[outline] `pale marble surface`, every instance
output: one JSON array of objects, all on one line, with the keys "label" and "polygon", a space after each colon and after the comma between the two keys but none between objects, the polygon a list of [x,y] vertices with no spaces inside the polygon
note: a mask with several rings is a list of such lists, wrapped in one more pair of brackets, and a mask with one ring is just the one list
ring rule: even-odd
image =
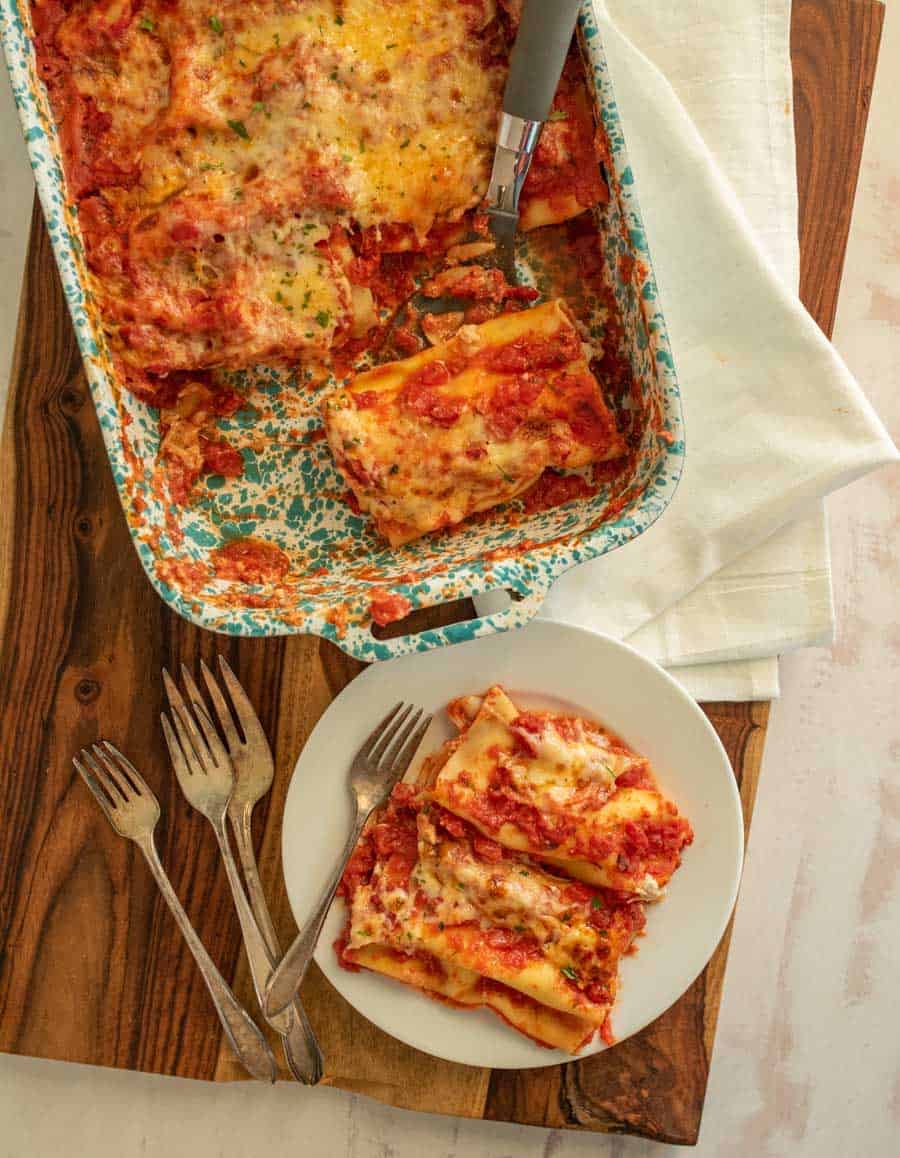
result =
[{"label": "pale marble surface", "polygon": [[[856,484],[829,501],[839,631],[835,648],[794,654],[782,663],[782,699],[774,708],[729,966],[699,1150],[703,1155],[885,1155],[896,1152],[900,1123],[900,1046],[895,1009],[896,965],[900,955],[900,736],[900,561],[897,549],[900,471],[892,469]],[[0,1056],[0,1158],[65,1154],[93,1158],[190,1154],[200,1158],[297,1154],[349,1158],[573,1158],[664,1153],[654,1144],[404,1113],[334,1091],[208,1085]],[[897,439],[900,435],[900,160],[897,153],[896,109],[900,101],[900,12],[888,14],[838,318],[836,342]],[[31,194],[5,86],[0,101],[0,396],[5,385]]]}]

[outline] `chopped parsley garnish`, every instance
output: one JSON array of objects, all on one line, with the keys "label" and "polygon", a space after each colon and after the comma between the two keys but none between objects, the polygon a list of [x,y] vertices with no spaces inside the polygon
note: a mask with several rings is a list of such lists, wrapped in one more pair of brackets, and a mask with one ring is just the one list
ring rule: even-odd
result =
[{"label": "chopped parsley garnish", "polygon": [[321,310],[315,316],[315,320],[323,329],[330,323],[331,316],[329,311]]},{"label": "chopped parsley garnish", "polygon": [[554,122],[568,120],[568,115],[565,111],[559,110],[555,110],[550,113],[548,120]]},{"label": "chopped parsley garnish", "polygon": [[221,19],[217,15],[209,16],[209,27],[218,35],[223,35],[224,29]]},{"label": "chopped parsley garnish", "polygon": [[408,147],[411,142],[410,138],[406,138],[400,145],[400,149],[404,149]]},{"label": "chopped parsley garnish", "polygon": [[569,979],[569,980],[576,981],[578,980],[578,975],[575,969],[570,966],[564,966],[560,968],[560,973]]},{"label": "chopped parsley garnish", "polygon": [[250,140],[250,135],[243,121],[239,120],[227,120],[228,125],[236,135],[245,140]]},{"label": "chopped parsley garnish", "polygon": [[271,114],[267,106],[264,102],[258,101],[252,105],[252,111],[256,113],[262,113],[267,117],[271,117]]},{"label": "chopped parsley garnish", "polygon": [[337,14],[334,19],[335,25],[342,26],[344,23],[344,18],[339,14]]},{"label": "chopped parsley garnish", "polygon": [[440,931],[444,931],[445,927],[445,923],[442,921],[437,924],[439,925],[438,926]]},{"label": "chopped parsley garnish", "polygon": [[338,72],[336,68],[329,73],[329,79],[333,81],[338,81]]},{"label": "chopped parsley garnish", "polygon": [[309,304],[311,296],[312,290],[306,290],[301,304],[302,308],[307,308]]},{"label": "chopped parsley garnish", "polygon": [[385,45],[385,49],[388,50],[396,48],[398,46],[396,42],[393,42]]},{"label": "chopped parsley garnish", "polygon": [[526,876],[530,876],[530,872],[526,869],[525,870],[524,868],[519,870],[520,875]]},{"label": "chopped parsley garnish", "polygon": [[139,22],[139,28],[144,31],[149,32],[154,32],[156,29],[156,24],[154,20],[148,16],[142,16]]},{"label": "chopped parsley garnish", "polygon": [[396,475],[399,471],[399,466],[397,463],[393,463],[389,471],[389,475]]},{"label": "chopped parsley garnish", "polygon": [[603,901],[599,895],[594,895],[591,901],[591,909],[596,910],[603,908]]}]

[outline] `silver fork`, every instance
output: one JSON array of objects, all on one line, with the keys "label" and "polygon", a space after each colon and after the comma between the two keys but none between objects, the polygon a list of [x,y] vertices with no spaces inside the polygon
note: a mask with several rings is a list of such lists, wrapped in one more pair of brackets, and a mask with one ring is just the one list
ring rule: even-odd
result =
[{"label": "silver fork", "polygon": [[325,887],[316,907],[275,970],[269,983],[263,1007],[266,1016],[277,1015],[290,1004],[308,969],[321,929],[345,868],[367,820],[373,811],[386,800],[393,788],[409,767],[432,718],[413,706],[401,703],[396,705],[369,737],[355,756],[351,768],[348,784],[355,808],[355,820],[335,870]]},{"label": "silver fork", "polygon": [[93,745],[93,753],[84,748],[73,764],[117,833],[138,845],[196,961],[213,1002],[223,1029],[238,1058],[250,1074],[261,1081],[273,1083],[278,1075],[275,1060],[262,1032],[237,1000],[205,949],[182,906],[160,861],[154,838],[154,831],[160,815],[158,799],[129,760],[108,741]]},{"label": "silver fork", "polygon": [[[195,702],[192,715],[167,670],[163,670],[163,679],[172,711],[172,724],[165,713],[161,714],[162,727],[179,784],[188,802],[208,819],[216,835],[238,916],[254,987],[261,1008],[266,987],[275,963],[248,901],[228,839],[226,817],[235,782],[232,762],[213,724],[201,702]],[[293,1057],[302,1057],[307,1049],[305,1030],[291,1007],[280,1010],[277,1016],[265,1018],[284,1039],[290,1038]]]},{"label": "silver fork", "polygon": [[[267,738],[251,701],[222,655],[218,659],[221,676],[229,694],[234,713],[212,672],[201,661],[201,669],[235,773],[235,784],[227,810],[251,906],[272,958],[276,962],[281,959],[282,952],[260,878],[252,838],[252,814],[255,804],[270,790],[274,777],[274,762]],[[322,1077],[324,1065],[320,1048],[298,995],[291,1006],[302,1030],[284,1037],[285,1056],[289,1067],[297,1079],[306,1084],[316,1084]],[[195,707],[203,709],[203,698],[187,667],[182,666],[182,678],[189,697]]]}]

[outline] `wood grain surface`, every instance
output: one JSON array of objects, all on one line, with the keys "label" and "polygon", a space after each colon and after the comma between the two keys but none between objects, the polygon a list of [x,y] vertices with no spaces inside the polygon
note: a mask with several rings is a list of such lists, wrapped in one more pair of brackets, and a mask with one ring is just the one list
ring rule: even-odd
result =
[{"label": "wood grain surface", "polygon": [[[279,820],[293,762],[319,716],[361,666],[317,638],[230,640],[200,631],[167,611],[144,578],[122,517],[40,215],[34,214],[6,427],[0,451],[0,477],[14,498],[0,519],[0,615],[5,623],[0,650],[0,1049],[9,1052],[201,1078],[239,1078],[198,974],[134,846],[116,837],[73,773],[69,760],[76,748],[106,735],[137,760],[162,802],[159,848],[177,891],[215,959],[249,1005],[252,998],[239,933],[211,830],[183,801],[166,764],[157,722],[162,700],[158,671],[224,652],[247,688],[274,743],[276,784],[256,816],[261,868],[283,940],[294,932],[281,879]],[[303,994],[327,1058],[327,1082],[408,1108],[544,1125],[630,1133],[684,1144],[697,1140],[729,939],[727,932],[708,968],[678,1003],[642,1033],[593,1059],[535,1071],[490,1071],[445,1064],[401,1045],[362,1019],[313,970]],[[882,17],[876,0],[794,0],[794,39],[804,301],[828,334],[833,320]],[[705,705],[733,761],[749,826],[767,719],[768,705]]]}]

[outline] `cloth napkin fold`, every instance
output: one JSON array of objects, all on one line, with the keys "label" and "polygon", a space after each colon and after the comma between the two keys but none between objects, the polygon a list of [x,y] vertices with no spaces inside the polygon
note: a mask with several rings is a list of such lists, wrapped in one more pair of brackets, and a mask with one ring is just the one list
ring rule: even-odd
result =
[{"label": "cloth napkin fold", "polygon": [[[760,237],[665,74],[667,59],[693,53],[695,98],[706,77],[722,77],[725,59],[739,88],[742,60],[749,74],[755,59],[768,83],[747,106],[747,117],[768,117],[768,142],[791,140],[787,98],[781,124],[774,122],[769,92],[786,85],[788,9],[787,3],[684,3],[671,15],[649,0],[594,4],[617,98],[681,385],[687,436],[686,468],[678,492],[664,516],[635,542],[563,576],[550,592],[543,614],[624,637],[671,667],[690,686],[691,676],[708,691],[715,675],[710,661],[757,657],[745,676],[758,690],[760,657],[827,635],[831,617],[825,532],[820,497],[898,456],[896,450],[851,374],[786,283],[796,284],[796,216],[790,234],[783,223],[795,200],[793,172],[769,166],[760,179],[769,182],[755,216],[764,223],[767,204],[774,226]],[[808,517],[799,528],[785,526],[802,514]],[[774,42],[783,46],[775,60],[768,55]],[[705,670],[677,665],[701,661]]]},{"label": "cloth napkin fold", "polygon": [[[686,0],[676,9],[647,8],[647,0],[610,0],[610,9],[619,28],[663,73],[740,201],[760,243],[789,289],[799,291],[798,199],[790,45],[792,0],[743,0],[739,3]],[[820,502],[813,514],[791,524],[730,563],[629,638],[632,644],[665,665],[679,665],[678,678],[696,698],[732,699],[775,698],[779,694],[777,654],[799,647],[831,642],[834,620],[825,505]],[[731,658],[709,662],[710,654]]]}]

